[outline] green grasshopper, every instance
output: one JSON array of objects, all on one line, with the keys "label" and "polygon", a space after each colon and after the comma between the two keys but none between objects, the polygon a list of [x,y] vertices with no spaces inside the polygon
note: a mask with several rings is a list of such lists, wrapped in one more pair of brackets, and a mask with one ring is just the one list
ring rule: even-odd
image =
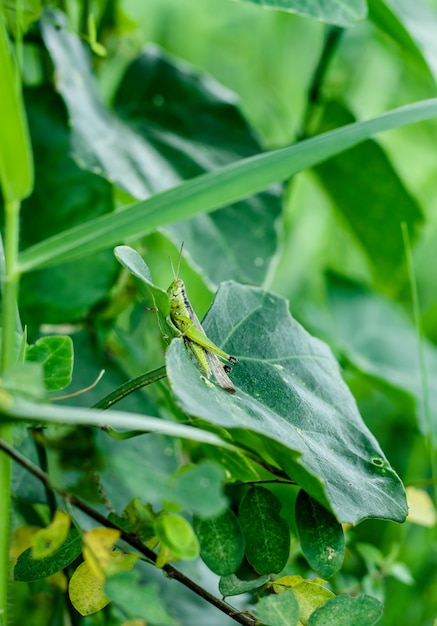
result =
[{"label": "green grasshopper", "polygon": [[213,375],[220,387],[231,393],[235,393],[235,388],[227,374],[231,371],[231,366],[220,363],[218,356],[229,363],[235,364],[238,359],[227,354],[212,342],[207,336],[188,298],[183,280],[178,277],[183,247],[182,243],[180,251],[176,273],[170,258],[174,279],[167,291],[170,301],[170,319],[173,325],[182,336],[186,346],[191,352],[197,361],[203,373],[208,379]]}]

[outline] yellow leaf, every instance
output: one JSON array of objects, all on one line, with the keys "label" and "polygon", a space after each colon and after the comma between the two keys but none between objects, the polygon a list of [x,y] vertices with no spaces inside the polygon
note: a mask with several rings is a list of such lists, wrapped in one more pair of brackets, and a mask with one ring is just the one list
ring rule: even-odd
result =
[{"label": "yellow leaf", "polygon": [[110,563],[112,549],[114,544],[120,538],[120,531],[108,528],[98,528],[85,532],[83,538],[83,552],[84,558],[94,575],[102,580],[104,580],[107,569]]},{"label": "yellow leaf", "polygon": [[74,608],[83,616],[90,615],[97,612],[106,606],[111,601],[105,594],[103,588],[104,584],[104,580],[95,576],[91,571],[87,562],[83,562],[75,571],[70,579],[69,588],[69,594],[70,600]]},{"label": "yellow leaf", "polygon": [[334,593],[324,587],[327,582],[319,578],[307,580],[298,575],[292,576],[284,576],[274,581],[271,585],[276,593],[281,593],[287,588],[292,590],[299,604],[300,616],[300,622],[305,626],[308,622],[310,616],[317,608],[325,603],[329,599],[335,595]]},{"label": "yellow leaf", "polygon": [[139,554],[135,553],[125,553],[119,550],[115,550],[110,553],[110,557],[105,569],[105,575],[110,576],[120,572],[126,571],[130,571],[139,557]]},{"label": "yellow leaf", "polygon": [[432,527],[436,524],[437,518],[435,509],[432,500],[426,491],[412,487],[406,487],[407,500],[409,508],[407,520],[410,522],[427,527]]},{"label": "yellow leaf", "polygon": [[124,622],[123,623],[121,626],[147,626],[147,625],[146,621],[140,618],[136,619],[135,619]]},{"label": "yellow leaf", "polygon": [[40,527],[32,526],[25,526],[14,529],[11,538],[9,557],[14,567],[19,555],[32,546],[32,538],[37,532],[41,530]]},{"label": "yellow leaf", "polygon": [[36,560],[46,558],[56,551],[66,540],[70,527],[70,518],[63,510],[57,510],[52,521],[49,526],[38,531],[32,538],[32,558]]}]

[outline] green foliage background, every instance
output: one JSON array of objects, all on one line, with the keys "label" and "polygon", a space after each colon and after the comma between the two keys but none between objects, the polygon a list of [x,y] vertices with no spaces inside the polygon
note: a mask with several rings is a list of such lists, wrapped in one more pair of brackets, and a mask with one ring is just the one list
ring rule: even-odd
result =
[{"label": "green foliage background", "polygon": [[[336,1],[306,2],[136,0],[54,3],[48,8],[36,2],[0,4],[11,33],[16,33],[16,18],[23,19],[22,79],[35,168],[35,190],[21,203],[19,316],[27,328],[26,367],[4,374],[3,384],[15,404],[1,403],[4,420],[19,419],[13,439],[16,448],[47,470],[53,480],[107,515],[109,502],[118,525],[124,508],[136,497],[169,517],[183,511],[174,525],[137,504],[131,520],[143,519],[145,540],[157,535],[184,572],[217,595],[239,587],[232,576],[244,553],[241,536],[226,501],[242,516],[248,500],[240,485],[277,477],[294,479],[319,503],[294,516],[295,503],[305,500],[294,485],[270,487],[283,508],[280,518],[268,498],[260,503],[271,511],[271,536],[253,533],[284,548],[271,558],[281,564],[271,572],[310,578],[324,569],[312,529],[326,527],[343,551],[341,522],[359,525],[345,527],[346,552],[329,584],[338,602],[347,624],[355,609],[358,623],[433,625],[437,618],[436,521],[428,525],[407,520],[402,484],[424,488],[435,504],[437,401],[436,199],[437,2],[403,0]],[[180,271],[196,311],[213,340],[240,359],[232,374],[238,399],[204,383],[179,339],[165,353],[168,378],[122,399],[105,423],[117,430],[151,431],[146,435],[116,440],[97,428],[102,418],[88,409],[125,382],[164,365],[162,331],[166,321],[143,309],[157,304],[165,318],[166,289],[173,278],[168,256],[175,261],[182,240],[185,251]],[[225,624],[233,621],[180,586],[169,589],[159,572],[150,565],[109,580],[105,589],[115,602],[93,616],[73,618],[85,626],[126,623],[135,604],[149,624]],[[11,528],[48,525],[56,501],[26,470],[14,465]],[[39,581],[11,584],[11,624],[23,624],[24,612],[32,611],[35,626],[55,623],[60,616],[59,593],[39,576]],[[271,626],[299,623],[296,600],[283,593],[274,609],[266,595],[253,612]],[[88,393],[48,406],[43,404],[70,381],[73,348],[75,367],[66,394],[89,386],[103,367],[104,378]],[[210,538],[220,531],[230,539],[218,558]],[[147,261],[146,267],[124,248],[114,256],[114,245],[128,244]],[[282,556],[289,546],[284,517],[292,531],[290,562],[283,569]],[[325,624],[328,619],[319,608],[305,624]],[[201,548],[184,523],[193,513]],[[183,559],[199,549],[209,567]],[[254,544],[255,561],[265,562],[264,547]],[[254,608],[254,598],[245,596],[234,605]],[[91,520],[74,509],[80,527],[87,528]],[[29,435],[22,422],[45,426]],[[29,582],[29,560],[17,569]],[[96,40],[86,14],[93,13],[97,27]],[[262,565],[256,565],[246,556],[264,584]],[[347,595],[367,594],[360,604]],[[268,621],[277,608],[279,621]]]}]

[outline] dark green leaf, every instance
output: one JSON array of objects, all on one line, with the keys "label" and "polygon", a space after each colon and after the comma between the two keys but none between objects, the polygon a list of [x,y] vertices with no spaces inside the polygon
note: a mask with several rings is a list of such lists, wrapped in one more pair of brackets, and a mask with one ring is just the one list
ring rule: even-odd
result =
[{"label": "dark green leaf", "polygon": [[35,344],[28,347],[26,353],[26,360],[42,364],[44,369],[44,379],[45,385],[48,390],[57,390],[62,389],[68,385],[71,381],[73,365],[73,344],[71,338],[67,336],[51,336],[38,339]]},{"label": "dark green leaf", "polygon": [[366,0],[323,0],[316,2],[309,2],[306,0],[245,0],[268,8],[279,9],[295,13],[340,26],[344,27],[353,26],[366,18],[367,12],[367,7]]},{"label": "dark green leaf", "polygon": [[291,590],[287,590],[278,595],[273,595],[262,598],[253,611],[257,617],[269,626],[298,626],[299,622],[299,605]]},{"label": "dark green leaf", "polygon": [[267,574],[259,576],[248,562],[245,559],[242,564],[235,573],[222,577],[219,582],[219,590],[223,597],[238,595],[257,589],[268,582],[271,577]]},{"label": "dark green leaf", "polygon": [[363,596],[353,597],[346,595],[339,595],[329,600],[322,606],[314,611],[309,620],[308,626],[352,626],[372,626],[379,621],[383,613],[383,605],[376,598],[369,596]]},{"label": "dark green leaf", "polygon": [[289,558],[290,540],[290,532],[287,522],[279,514],[281,503],[272,492],[262,487],[252,487],[245,495],[239,506],[238,519],[242,528],[246,543],[246,557],[249,562],[259,574],[265,574],[278,573],[283,569]]},{"label": "dark green leaf", "polygon": [[[369,140],[332,159],[318,165],[315,170],[323,185],[331,196],[336,207],[346,220],[374,267],[375,274],[383,278],[392,277],[394,273],[404,261],[405,254],[400,223],[405,222],[408,226],[410,233],[415,233],[423,218],[420,207],[408,191],[396,172],[383,149],[375,142]],[[354,117],[347,109],[337,102],[332,101],[324,107],[324,114],[320,123],[319,132],[324,132],[354,122]],[[366,167],[361,167],[364,162]]]},{"label": "dark green leaf", "polygon": [[36,560],[32,559],[32,548],[28,549],[20,555],[14,568],[14,578],[18,581],[32,581],[48,577],[65,568],[77,558],[81,552],[82,548],[82,541],[81,534],[74,528],[70,530],[66,540],[61,547],[52,554],[46,558]]},{"label": "dark green leaf", "polygon": [[200,543],[200,555],[202,559],[212,571],[221,576],[226,576],[235,572],[239,567],[243,561],[245,544],[242,530],[237,518],[230,508],[222,514],[218,516],[205,519],[194,518],[194,528]]},{"label": "dark green leaf", "polygon": [[105,592],[117,606],[121,608],[124,614],[133,620],[137,618],[146,621],[148,626],[177,626],[178,622],[167,610],[164,604],[159,597],[158,587],[156,583],[151,583],[145,584],[140,581],[138,572],[134,571],[130,571],[116,574],[105,581]]},{"label": "dark green leaf", "polygon": [[339,570],[344,560],[344,536],[342,527],[333,515],[325,508],[307,494],[301,490],[296,501],[296,526],[301,544],[302,552],[313,570],[325,578],[329,578]]},{"label": "dark green leaf", "polygon": [[[183,63],[166,58],[158,48],[151,46],[128,67],[116,99],[117,110],[144,140],[151,143],[161,155],[171,163],[182,181],[234,161],[261,152],[262,148],[236,105],[236,96],[208,77],[201,76]],[[280,189],[276,188],[222,210],[164,227],[178,247],[182,241],[195,264],[199,266],[209,282],[216,284],[231,277],[242,282],[262,284],[276,252],[277,242],[277,220],[281,212]],[[187,116],[187,106],[193,113],[193,117]]]},{"label": "dark green leaf", "polygon": [[[110,184],[99,177],[78,167],[71,158],[70,130],[61,99],[46,86],[26,90],[27,110],[35,158],[35,190],[22,206],[20,225],[20,244],[25,248],[84,221],[111,212],[113,207]],[[31,336],[37,331],[42,323],[57,323],[78,320],[97,302],[106,296],[114,277],[117,266],[110,252],[92,253],[90,257],[73,264],[66,264],[24,275],[20,292],[21,310],[23,317],[30,326]]]},{"label": "dark green leaf", "polygon": [[313,497],[332,509],[338,520],[356,523],[367,516],[403,521],[406,514],[405,494],[402,484],[384,456],[376,440],[363,423],[352,395],[340,376],[338,365],[329,349],[324,343],[308,334],[290,315],[285,300],[269,292],[226,282],[221,286],[213,306],[204,322],[205,330],[213,341],[239,360],[230,374],[238,392],[233,397],[214,385],[206,385],[199,371],[191,361],[181,340],[174,339],[167,352],[167,373],[178,403],[186,412],[231,430],[236,441],[241,437],[246,441],[250,432],[250,445],[254,455],[263,455],[267,449],[271,458]]}]

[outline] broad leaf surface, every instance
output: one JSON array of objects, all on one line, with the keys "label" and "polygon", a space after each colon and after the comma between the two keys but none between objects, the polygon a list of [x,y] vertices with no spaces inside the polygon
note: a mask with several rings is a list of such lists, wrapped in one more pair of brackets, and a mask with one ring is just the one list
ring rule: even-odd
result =
[{"label": "broad leaf surface", "polygon": [[310,2],[306,0],[245,0],[268,8],[284,10],[340,26],[345,27],[352,26],[365,19],[367,14],[367,7],[366,0],[318,0]]},{"label": "broad leaf surface", "polygon": [[[211,78],[200,75],[181,62],[169,61],[157,47],[148,47],[127,69],[116,97],[117,112],[139,135],[152,144],[172,165],[182,181],[239,159],[261,152],[262,148],[238,108],[236,96]],[[277,241],[277,221],[281,213],[280,188],[275,188],[225,209],[172,224],[164,228],[178,247],[183,240],[186,250],[210,282],[216,284],[230,278],[248,283],[262,284],[276,251]]]},{"label": "broad leaf surface", "polygon": [[[145,52],[129,66],[117,96],[117,112],[108,111],[99,99],[89,63],[82,42],[66,29],[57,29],[47,23],[42,31],[57,71],[58,87],[65,101],[73,129],[73,147],[76,160],[81,166],[110,180],[137,199],[142,199],[177,184],[182,181],[239,159],[261,152],[261,147],[237,107],[234,95],[211,79],[200,77],[183,65],[171,63],[154,47]],[[197,216],[188,222],[171,225],[168,232],[178,244],[183,240],[194,259],[202,263],[206,276],[213,284],[231,278],[254,283],[263,283],[278,244],[276,223],[281,211],[279,188],[240,203],[223,212]],[[208,264],[204,265],[205,250],[213,251]],[[75,67],[75,76],[69,71],[73,58]],[[229,220],[233,222],[235,228],[228,230]],[[196,115],[189,118],[186,107]]]},{"label": "broad leaf surface", "polygon": [[328,347],[305,331],[289,314],[286,301],[272,293],[226,282],[220,289],[213,306],[204,323],[205,330],[212,340],[239,360],[230,374],[238,392],[233,397],[211,383],[207,385],[190,359],[181,340],[174,339],[167,352],[167,372],[177,401],[186,412],[232,431],[236,440],[248,441],[256,454],[264,454],[267,449],[272,458],[311,495],[332,509],[339,521],[355,523],[366,517],[379,517],[402,521],[406,514],[405,494],[401,482],[389,464],[378,444],[361,419],[355,401],[340,375],[338,365]]},{"label": "broad leaf surface", "polygon": [[[378,279],[382,280],[392,278],[394,273],[403,263],[405,255],[400,224],[405,221],[410,233],[414,234],[423,219],[422,211],[401,180],[383,149],[375,142],[369,140],[317,166],[315,170],[323,185],[330,195],[336,208],[346,220],[355,236],[364,249]],[[354,121],[353,115],[340,103],[332,101],[325,106],[318,132],[324,132],[344,125]],[[361,167],[364,162],[367,167]]]},{"label": "broad leaf surface", "polygon": [[[413,400],[413,410],[417,417],[420,429],[424,432],[429,432],[419,357],[417,332],[413,324],[400,306],[381,296],[357,285],[332,279],[328,291],[330,307],[332,311],[330,328],[326,329],[332,341],[355,367],[365,374],[387,386],[397,389],[404,408],[411,411],[411,400]],[[428,390],[431,415],[435,417],[437,409],[437,387],[434,374],[437,370],[437,351],[434,345],[423,339],[428,376]],[[437,431],[437,420],[433,419],[434,435]]]}]

